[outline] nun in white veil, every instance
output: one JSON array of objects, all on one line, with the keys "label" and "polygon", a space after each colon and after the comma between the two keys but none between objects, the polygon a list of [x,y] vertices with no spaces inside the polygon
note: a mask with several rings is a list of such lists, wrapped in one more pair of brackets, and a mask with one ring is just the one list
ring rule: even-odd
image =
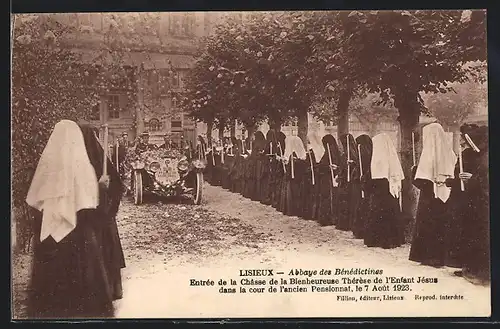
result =
[{"label": "nun in white veil", "polygon": [[283,214],[291,216],[302,216],[303,202],[302,198],[303,194],[301,187],[306,168],[306,160],[307,154],[302,141],[298,136],[287,136],[285,140],[285,150],[282,159],[285,164],[285,173],[282,185],[281,200],[281,209]]},{"label": "nun in white veil", "polygon": [[[113,316],[111,283],[108,276],[107,267],[99,235],[102,217],[96,215],[100,200],[98,178],[88,154],[81,129],[74,121],[63,120],[56,124],[40,159],[26,199],[27,204],[35,209],[34,237],[34,255],[28,302],[28,314],[30,318],[107,318]],[[108,186],[107,176],[103,176],[103,185]]]},{"label": "nun in white veil", "polygon": [[398,247],[404,243],[404,232],[402,224],[402,218],[399,200],[401,191],[401,183],[404,178],[404,174],[399,160],[397,152],[391,139],[387,134],[381,133],[372,138],[373,150],[370,168],[371,180],[366,184],[368,190],[366,194],[369,198],[369,216],[368,214],[364,234],[364,243],[369,247],[379,247],[387,249]]},{"label": "nun in white veil", "polygon": [[413,238],[409,259],[427,265],[439,267],[444,265],[446,252],[445,247],[445,230],[448,216],[450,215],[447,202],[451,191],[450,187],[446,186],[446,180],[454,177],[454,170],[457,158],[442,126],[438,123],[432,123],[422,127],[423,144],[421,156],[414,177],[413,183],[420,191],[416,220],[415,234]]}]

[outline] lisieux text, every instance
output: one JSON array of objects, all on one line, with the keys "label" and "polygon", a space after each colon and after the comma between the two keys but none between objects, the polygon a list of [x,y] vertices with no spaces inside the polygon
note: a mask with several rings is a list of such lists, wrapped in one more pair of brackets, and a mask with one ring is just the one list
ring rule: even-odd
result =
[{"label": "lisieux text", "polygon": [[189,278],[189,287],[196,289],[209,289],[224,295],[239,294],[289,294],[306,293],[315,294],[328,293],[334,295],[332,300],[339,302],[364,302],[387,301],[393,302],[408,300],[412,300],[424,302],[433,301],[441,301],[448,302],[460,300],[465,300],[464,296],[452,291],[442,291],[439,287],[440,279],[417,274],[412,276],[387,275],[382,269],[370,268],[295,269],[280,269],[262,268],[258,269],[239,269],[233,277],[223,278]]}]

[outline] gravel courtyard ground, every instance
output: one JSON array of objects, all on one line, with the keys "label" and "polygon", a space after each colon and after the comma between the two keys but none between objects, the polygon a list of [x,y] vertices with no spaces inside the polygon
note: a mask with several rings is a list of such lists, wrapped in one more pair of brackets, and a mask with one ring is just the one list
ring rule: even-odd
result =
[{"label": "gravel courtyard ground", "polygon": [[[363,307],[363,316],[396,316],[439,315],[445,309],[450,310],[448,316],[458,316],[467,311],[487,315],[490,302],[489,287],[476,286],[461,278],[454,277],[450,268],[437,269],[408,261],[409,245],[389,250],[365,247],[361,240],[352,239],[352,233],[339,231],[331,227],[320,227],[317,223],[283,215],[272,208],[250,200],[222,189],[204,184],[204,203],[200,206],[155,203],[136,206],[127,200],[123,201],[118,217],[118,223],[127,265],[122,274],[124,282],[124,298],[116,302],[116,316],[122,318],[166,317],[170,318],[191,317],[285,317],[290,316],[319,317],[360,316],[360,308],[348,303],[335,303],[331,295],[292,294],[284,296],[280,294],[261,296],[257,294],[219,294],[217,284],[218,279],[234,279],[239,281],[239,269],[268,268],[287,273],[291,269],[331,269],[343,267],[379,268],[390,276],[417,276],[436,277],[440,280],[438,293],[461,294],[469,302],[459,304],[451,301],[437,305],[431,302],[413,303],[411,307],[388,307],[385,303],[377,307]],[[17,255],[13,261],[13,294],[14,318],[24,318],[30,255]],[[190,278],[216,281],[216,287],[189,287]]]}]

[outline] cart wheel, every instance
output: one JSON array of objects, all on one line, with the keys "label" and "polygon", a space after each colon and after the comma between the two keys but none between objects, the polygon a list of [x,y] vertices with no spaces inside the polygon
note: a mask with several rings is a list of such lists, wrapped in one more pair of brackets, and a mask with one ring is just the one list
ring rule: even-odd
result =
[{"label": "cart wheel", "polygon": [[198,172],[196,175],[196,183],[194,193],[194,204],[196,205],[200,205],[201,203],[202,198],[203,180],[203,174],[202,172]]},{"label": "cart wheel", "polygon": [[142,204],[143,200],[143,187],[142,176],[140,171],[135,171],[134,174],[134,182],[133,186],[134,190],[133,192],[134,198],[134,202],[137,206],[138,205]]}]

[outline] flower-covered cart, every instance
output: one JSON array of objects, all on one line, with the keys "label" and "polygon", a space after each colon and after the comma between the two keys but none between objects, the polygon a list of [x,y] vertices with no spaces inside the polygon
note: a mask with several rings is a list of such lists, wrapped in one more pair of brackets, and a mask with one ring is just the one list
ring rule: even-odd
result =
[{"label": "flower-covered cart", "polygon": [[192,159],[181,150],[175,149],[159,149],[155,150],[150,150],[137,154],[131,149],[127,156],[127,161],[130,169],[130,184],[135,204],[142,204],[144,194],[149,193],[166,197],[173,197],[185,195],[192,197],[193,203],[199,205],[202,199],[203,177],[203,171],[206,166],[204,160]]}]

